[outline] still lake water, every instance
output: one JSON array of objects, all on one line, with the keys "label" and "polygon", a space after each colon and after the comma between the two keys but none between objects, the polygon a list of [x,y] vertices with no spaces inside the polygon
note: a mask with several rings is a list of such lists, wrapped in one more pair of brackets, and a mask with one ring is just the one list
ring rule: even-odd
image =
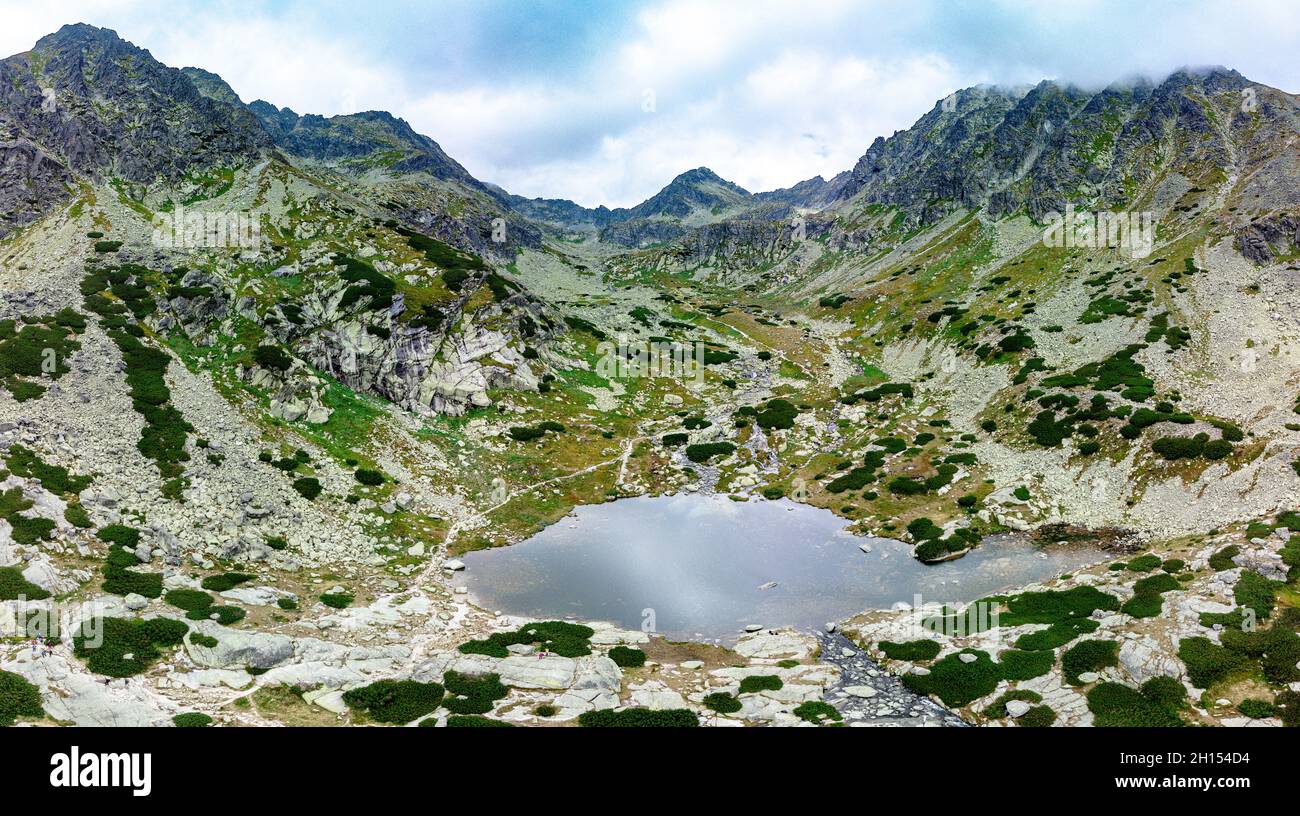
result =
[{"label": "still lake water", "polygon": [[[860,537],[845,531],[849,523],[830,512],[787,500],[734,502],[726,496],[686,495],[641,497],[582,507],[528,540],[509,547],[468,553],[463,559],[468,568],[456,578],[483,608],[518,615],[610,621],[625,628],[640,629],[646,610],[653,610],[655,630],[672,637],[731,640],[748,624],[811,630],[869,609],[887,609],[897,602],[913,603],[916,593],[929,601],[965,603],[993,593],[1042,580],[1107,558],[1100,550],[1081,547],[1040,548],[1015,536],[992,536],[963,558],[935,565],[923,565],[911,556],[911,545],[889,539]],[[863,542],[872,545],[870,554],[858,549]]]}]

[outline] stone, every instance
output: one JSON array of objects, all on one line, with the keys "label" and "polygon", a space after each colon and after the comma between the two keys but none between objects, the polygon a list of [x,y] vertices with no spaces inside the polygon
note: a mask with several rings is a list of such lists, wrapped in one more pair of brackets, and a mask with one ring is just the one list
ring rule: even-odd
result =
[{"label": "stone", "polygon": [[145,609],[149,603],[148,599],[136,593],[131,593],[125,596],[124,601],[127,608],[133,611],[137,611]]},{"label": "stone", "polygon": [[974,662],[978,659],[977,655],[966,652],[958,653],[958,659],[963,663],[969,664]]},{"label": "stone", "polygon": [[1083,672],[1078,675],[1080,682],[1084,684],[1089,684],[1097,682],[1100,678],[1100,675],[1096,672]]},{"label": "stone", "polygon": [[1013,700],[1007,702],[1005,706],[1009,715],[1014,718],[1020,718],[1030,711],[1032,707],[1028,702],[1020,700]]},{"label": "stone", "polygon": [[545,658],[529,655],[513,655],[499,661],[495,669],[504,684],[520,688],[551,689],[564,689],[572,685],[578,665],[574,659],[550,654]]},{"label": "stone", "polygon": [[671,689],[664,682],[652,680],[631,689],[631,700],[632,704],[654,710],[664,710],[685,708],[686,704],[681,694]]},{"label": "stone", "polygon": [[704,662],[700,660],[689,660],[683,661],[678,665],[683,669],[690,670],[696,670],[700,669],[704,666]]},{"label": "stone", "polygon": [[1118,658],[1120,666],[1136,684],[1140,684],[1154,677],[1165,676],[1181,679],[1185,676],[1185,668],[1183,662],[1174,655],[1162,650],[1157,641],[1149,637],[1140,637],[1132,640],[1125,640],[1119,649]]},{"label": "stone", "polygon": [[186,650],[195,663],[210,668],[233,668],[240,667],[271,668],[292,659],[295,652],[293,639],[283,635],[236,630],[208,621],[194,622],[194,630],[217,640],[217,646],[209,647],[196,645],[187,637]]},{"label": "stone", "polygon": [[443,569],[451,571],[459,571],[463,570],[467,567],[464,562],[458,559],[449,559],[443,562]]},{"label": "stone", "polygon": [[844,686],[843,691],[851,696],[864,699],[869,699],[878,695],[878,690],[871,686],[863,685]]}]

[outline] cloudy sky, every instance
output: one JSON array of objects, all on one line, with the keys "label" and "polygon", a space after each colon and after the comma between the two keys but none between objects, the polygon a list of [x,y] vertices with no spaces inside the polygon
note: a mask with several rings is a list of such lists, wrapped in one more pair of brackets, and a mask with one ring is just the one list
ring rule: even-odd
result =
[{"label": "cloudy sky", "polygon": [[113,29],[170,66],[197,65],[222,75],[246,101],[263,98],[301,113],[338,114],[370,109],[388,109],[437,141],[476,176],[522,195],[571,198],[585,205],[628,206],[646,198],[683,170],[704,165],[753,191],[771,189],[850,168],[874,137],[904,129],[950,91],[983,82],[1011,85],[1055,78],[1093,86],[1138,73],[1160,78],[1179,65],[1225,64],[1261,83],[1300,92],[1300,4],[1290,0],[1116,0],[1072,0],[1068,4],[1001,0],[728,0],[460,0],[453,2],[147,0],[70,0],[53,3],[0,0],[0,53],[18,53],[66,22],[85,22]]}]

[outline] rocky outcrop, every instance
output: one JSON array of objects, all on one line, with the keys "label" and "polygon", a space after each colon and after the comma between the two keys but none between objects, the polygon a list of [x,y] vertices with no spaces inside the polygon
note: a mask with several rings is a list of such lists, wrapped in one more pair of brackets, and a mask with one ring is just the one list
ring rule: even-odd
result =
[{"label": "rocky outcrop", "polygon": [[113,31],[77,23],[39,40],[33,49],[0,62],[0,168],[6,193],[0,197],[0,233],[35,219],[50,204],[67,194],[60,189],[77,175],[98,179],[111,176],[145,186],[160,180],[176,182],[216,165],[239,166],[254,160],[274,146],[251,113],[242,108],[203,95],[183,72],[160,64],[147,52],[119,38]]},{"label": "rocky outcrop", "polygon": [[1237,246],[1242,255],[1258,265],[1272,263],[1280,256],[1293,254],[1300,250],[1300,215],[1290,214],[1277,214],[1255,220],[1237,230]]}]

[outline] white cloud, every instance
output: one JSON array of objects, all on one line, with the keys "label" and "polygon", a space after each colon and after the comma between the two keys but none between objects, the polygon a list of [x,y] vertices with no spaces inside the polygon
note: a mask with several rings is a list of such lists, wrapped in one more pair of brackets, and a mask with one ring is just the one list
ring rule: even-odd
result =
[{"label": "white cloud", "polygon": [[[1300,6],[1289,0],[1263,0],[1226,4],[1202,0],[1150,0],[1142,4],[1085,0],[1064,6],[1017,0],[964,4],[925,0],[902,4],[880,0],[748,0],[645,0],[636,11],[592,37],[561,46],[557,31],[531,26],[527,7],[508,3],[392,3],[366,5],[296,0],[274,5],[148,0],[73,0],[59,5],[0,0],[0,53],[18,53],[68,21],[108,26],[173,66],[195,65],[221,74],[246,101],[260,97],[303,113],[333,114],[363,109],[387,109],[437,141],[476,176],[528,196],[569,197],[584,204],[632,205],[650,195],[677,173],[703,165],[752,190],[771,189],[849,169],[874,138],[906,127],[947,92],[981,82],[1020,83],[1051,77],[1097,85],[1136,71],[1158,76],[1182,64],[1226,64],[1259,81],[1293,91],[1300,83]],[[641,110],[646,88],[654,91],[654,112]]]}]

